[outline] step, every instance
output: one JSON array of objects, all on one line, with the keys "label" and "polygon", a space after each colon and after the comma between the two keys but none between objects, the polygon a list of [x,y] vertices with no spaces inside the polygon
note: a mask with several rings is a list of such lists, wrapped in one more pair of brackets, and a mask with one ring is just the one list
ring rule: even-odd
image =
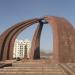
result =
[{"label": "step", "polygon": [[20,66],[21,67],[32,66],[45,66],[50,67],[53,66],[51,67],[58,66],[57,64],[51,64],[53,65],[49,64],[25,64],[17,63],[13,63],[12,66],[17,66],[15,67]]},{"label": "step", "polygon": [[58,69],[51,69],[53,68],[49,69],[45,68],[47,69],[44,68],[40,69],[31,69],[27,68],[29,69],[0,69],[0,72],[62,72],[62,70],[57,68]]},{"label": "step", "polygon": [[46,65],[12,65],[12,67],[58,67],[56,66],[52,66],[48,65],[44,66]]},{"label": "step", "polygon": [[59,67],[36,67],[32,66],[34,67],[3,67],[6,69],[18,69],[16,68],[21,69],[29,69],[27,68],[32,69],[40,69],[45,68],[43,69],[48,69],[53,68],[51,69],[57,68],[55,69],[59,68],[60,69]]},{"label": "step", "polygon": [[2,72],[1,71],[0,75],[67,75],[65,73],[61,72],[4,72],[6,73]]}]

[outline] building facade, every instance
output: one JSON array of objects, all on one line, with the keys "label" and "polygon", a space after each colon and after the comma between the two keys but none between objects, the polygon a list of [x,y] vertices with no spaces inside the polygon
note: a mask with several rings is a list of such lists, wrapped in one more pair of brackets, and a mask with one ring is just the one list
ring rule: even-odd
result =
[{"label": "building facade", "polygon": [[23,58],[30,58],[30,53],[31,45],[31,41],[27,40],[23,41],[24,40],[18,40],[16,39],[14,44],[13,57],[14,58],[18,58],[18,57],[22,59]]}]

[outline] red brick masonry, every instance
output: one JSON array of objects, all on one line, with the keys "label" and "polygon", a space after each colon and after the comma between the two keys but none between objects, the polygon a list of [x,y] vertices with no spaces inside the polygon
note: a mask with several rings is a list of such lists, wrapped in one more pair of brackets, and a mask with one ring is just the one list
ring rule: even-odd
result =
[{"label": "red brick masonry", "polygon": [[[75,42],[74,38],[75,40],[75,36],[74,33],[75,35],[75,30],[71,24],[65,19],[61,17],[49,16],[47,16],[42,19],[46,20],[52,27],[53,31],[53,51],[54,49],[53,56],[53,62],[56,63],[64,63],[71,62],[75,62]],[[43,22],[41,22],[41,19],[39,19],[35,18],[37,19],[32,19],[25,21],[22,22],[12,26],[12,27],[9,28],[0,35],[0,60],[3,60],[12,59],[13,50],[14,42],[18,35],[25,29],[33,24],[38,23],[39,23],[39,24],[36,30],[35,29],[35,33],[32,41],[32,46],[31,50],[32,48],[30,55],[31,53],[31,58],[40,58],[40,52],[39,54],[40,48],[40,38],[43,25]]]}]

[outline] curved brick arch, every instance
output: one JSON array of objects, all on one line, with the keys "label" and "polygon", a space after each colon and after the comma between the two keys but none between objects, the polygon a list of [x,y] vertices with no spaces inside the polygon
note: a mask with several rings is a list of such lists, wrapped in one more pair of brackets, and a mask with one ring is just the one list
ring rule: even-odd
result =
[{"label": "curved brick arch", "polygon": [[[14,42],[17,37],[20,33],[21,32],[27,27],[23,26],[22,28],[18,30],[19,31],[14,34],[12,35],[14,35],[13,38],[10,39],[9,45],[8,49],[7,56],[8,59],[12,59],[13,49]],[[37,28],[39,28],[40,30],[41,26],[39,24]],[[39,19],[37,23],[40,23]],[[30,25],[28,27],[32,25],[30,23]],[[32,42],[32,44],[33,44],[33,43]],[[38,44],[38,43],[37,42],[37,44]],[[33,45],[32,46],[33,48]],[[11,48],[11,49],[10,50],[10,48]]]},{"label": "curved brick arch", "polygon": [[[37,19],[30,19],[32,20],[28,20],[15,25],[7,30],[0,36],[0,41],[3,43],[0,43],[0,51],[1,61],[3,58],[3,60],[7,59],[7,54],[9,45],[10,41],[9,43],[10,39],[14,39],[12,37],[19,31],[17,30],[21,30],[23,28],[28,28],[26,27],[30,26],[35,23],[38,23],[40,21]],[[10,51],[10,48],[9,49]]]},{"label": "curved brick arch", "polygon": [[[32,21],[32,22],[27,25],[29,26],[24,25],[17,30],[11,37],[9,41],[9,43],[8,47],[9,45],[7,55],[7,59],[12,59],[13,50],[14,42],[18,35],[24,30],[28,27],[35,23],[38,23],[40,21],[35,22],[37,21]],[[13,37],[13,38],[12,39],[12,37]]]}]

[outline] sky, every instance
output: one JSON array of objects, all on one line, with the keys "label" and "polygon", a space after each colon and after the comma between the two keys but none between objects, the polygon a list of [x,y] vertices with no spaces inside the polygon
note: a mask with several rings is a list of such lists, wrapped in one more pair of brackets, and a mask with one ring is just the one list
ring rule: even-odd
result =
[{"label": "sky", "polygon": [[[74,27],[75,27],[75,0],[0,0],[0,34],[10,27],[15,24],[23,21],[29,19],[35,18],[39,18],[45,16],[57,16],[66,18],[67,20],[71,22]],[[52,52],[53,50],[53,35],[51,26],[50,26],[47,24],[45,24],[42,31],[41,40],[40,44],[41,50],[43,50],[47,52]],[[34,25],[21,32],[17,38],[17,39],[21,39],[23,40],[27,39],[32,40],[32,36],[34,35],[34,32],[37,26],[35,25]]]}]

